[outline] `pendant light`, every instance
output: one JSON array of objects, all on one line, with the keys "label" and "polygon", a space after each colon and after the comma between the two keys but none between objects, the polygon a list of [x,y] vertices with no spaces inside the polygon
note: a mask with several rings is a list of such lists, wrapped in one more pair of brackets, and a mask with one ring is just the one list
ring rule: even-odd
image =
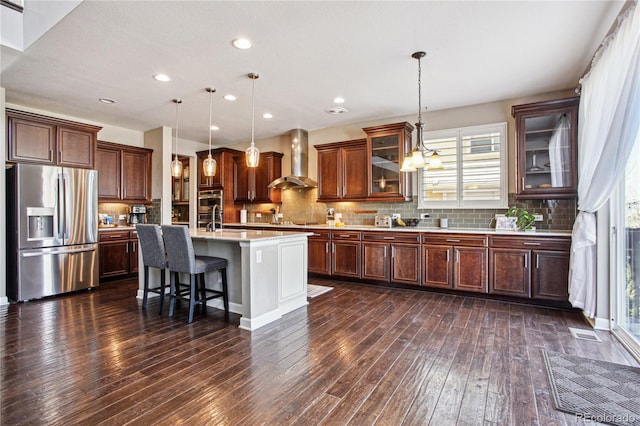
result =
[{"label": "pendant light", "polygon": [[178,158],[177,150],[178,138],[178,107],[181,102],[182,104],[182,99],[173,99],[173,101],[176,105],[176,113],[175,136],[175,154],[174,159],[171,163],[171,175],[174,177],[181,177],[183,167],[182,163]]},{"label": "pendant light", "polygon": [[416,123],[417,133],[417,141],[415,149],[411,152],[411,161],[412,167],[416,169],[425,167],[423,140],[423,128],[424,124],[422,120],[421,109],[422,111],[421,102],[421,58],[425,57],[426,53],[422,51],[419,51],[412,54],[412,57],[418,61],[418,122]]},{"label": "pendant light", "polygon": [[247,167],[253,168],[258,167],[259,161],[260,151],[255,145],[255,103],[254,99],[255,85],[255,80],[259,78],[259,74],[255,73],[249,73],[248,76],[252,81],[252,113],[251,136],[251,145],[246,149],[245,153],[246,159],[246,163]]},{"label": "pendant light", "polygon": [[216,89],[210,87],[205,90],[210,93],[209,114],[209,131],[208,129],[209,137],[209,151],[208,156],[203,162],[203,172],[204,176],[210,177],[215,176],[217,167],[217,163],[215,159],[212,158],[211,153],[212,126],[212,105],[213,95],[216,91]]}]

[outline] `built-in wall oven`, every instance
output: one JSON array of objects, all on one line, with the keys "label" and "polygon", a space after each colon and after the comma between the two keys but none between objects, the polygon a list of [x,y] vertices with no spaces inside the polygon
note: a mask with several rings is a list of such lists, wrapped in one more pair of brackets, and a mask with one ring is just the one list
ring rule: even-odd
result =
[{"label": "built-in wall oven", "polygon": [[[220,223],[222,219],[221,215],[223,207],[223,190],[201,190],[198,194],[197,226],[204,228],[208,224],[213,222]],[[216,214],[215,219],[211,216],[215,208]]]}]

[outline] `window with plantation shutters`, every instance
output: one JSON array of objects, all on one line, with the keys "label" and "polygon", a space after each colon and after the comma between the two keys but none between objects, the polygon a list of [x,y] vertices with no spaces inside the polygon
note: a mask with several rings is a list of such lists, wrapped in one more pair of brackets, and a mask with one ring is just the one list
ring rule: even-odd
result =
[{"label": "window with plantation shutters", "polygon": [[437,152],[442,162],[442,168],[434,168],[426,167],[418,172],[419,185],[418,208],[507,208],[507,143],[506,122],[487,125],[477,126],[424,133],[424,147]]}]

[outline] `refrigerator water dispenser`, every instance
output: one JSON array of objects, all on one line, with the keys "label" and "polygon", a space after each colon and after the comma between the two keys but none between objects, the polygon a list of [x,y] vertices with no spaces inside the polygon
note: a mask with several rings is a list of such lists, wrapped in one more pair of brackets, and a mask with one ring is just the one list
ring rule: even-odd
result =
[{"label": "refrigerator water dispenser", "polygon": [[28,227],[28,240],[39,240],[50,239],[54,237],[54,218],[55,212],[53,208],[39,207],[27,207]]}]

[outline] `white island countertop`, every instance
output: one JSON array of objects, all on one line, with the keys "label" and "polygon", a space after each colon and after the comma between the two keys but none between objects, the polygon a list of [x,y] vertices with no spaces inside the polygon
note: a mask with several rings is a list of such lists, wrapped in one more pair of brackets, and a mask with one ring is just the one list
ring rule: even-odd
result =
[{"label": "white island countertop", "polygon": [[247,242],[258,241],[279,240],[313,235],[313,233],[308,231],[294,232],[288,231],[286,232],[274,230],[256,230],[231,228],[213,231],[206,231],[201,228],[190,228],[189,233],[193,239],[200,239],[224,241],[235,242]]}]

